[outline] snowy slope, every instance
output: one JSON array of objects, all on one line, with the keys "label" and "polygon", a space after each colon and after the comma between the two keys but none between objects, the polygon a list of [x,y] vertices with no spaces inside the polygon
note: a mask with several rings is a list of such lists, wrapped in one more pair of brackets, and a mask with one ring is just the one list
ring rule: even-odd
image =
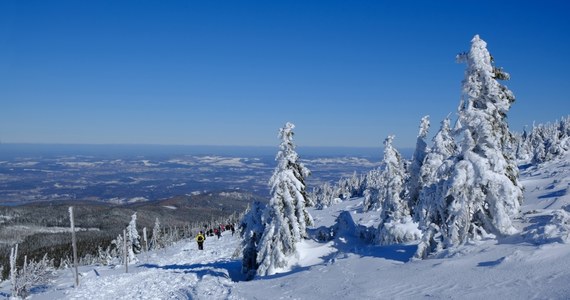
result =
[{"label": "snowy slope", "polygon": [[[362,214],[361,209],[362,199],[352,199],[321,211],[311,211],[320,230],[334,225],[338,216],[342,214],[343,225],[339,230],[343,235],[328,242],[307,241],[300,245],[301,255],[292,264],[291,271],[246,282],[240,273],[241,261],[233,256],[239,241],[228,232],[220,239],[210,238],[205,242],[205,251],[198,251],[194,240],[183,241],[167,249],[140,255],[138,264],[130,266],[129,273],[125,275],[123,267],[114,268],[101,266],[81,267],[81,286],[74,288],[70,270],[61,271],[51,284],[34,290],[31,299],[336,299],[414,299],[425,298],[448,299],[570,299],[570,245],[568,235],[570,222],[570,192],[570,156],[539,166],[531,166],[523,170],[521,180],[525,187],[525,201],[520,218],[515,221],[521,232],[511,237],[485,240],[458,248],[444,258],[433,258],[420,261],[410,261],[416,245],[374,246],[366,244],[355,234],[353,221],[361,225],[371,226],[378,222],[374,213]],[[9,296],[9,281],[0,284],[0,298]]]},{"label": "snowy slope", "polygon": [[565,157],[544,163],[539,166],[529,166],[521,172],[522,183],[525,185],[525,195],[526,203],[524,209],[529,210],[538,210],[545,209],[549,210],[562,208],[570,204],[570,153],[567,153]]},{"label": "snowy slope", "polygon": [[237,246],[238,240],[229,234],[220,239],[210,238],[205,242],[205,251],[199,251],[194,241],[190,240],[182,241],[169,248],[142,254],[138,256],[140,263],[129,266],[129,273],[125,273],[124,266],[113,267],[97,266],[81,267],[79,271],[81,275],[79,288],[73,288],[73,277],[71,271],[63,272],[46,291],[33,295],[31,299],[176,299],[199,298],[220,299],[228,297],[232,284],[231,276],[239,276],[241,262],[231,258]]}]

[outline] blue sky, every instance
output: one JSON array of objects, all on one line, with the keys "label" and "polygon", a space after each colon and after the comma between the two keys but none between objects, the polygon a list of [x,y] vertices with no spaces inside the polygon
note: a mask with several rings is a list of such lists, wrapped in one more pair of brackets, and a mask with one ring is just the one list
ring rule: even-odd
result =
[{"label": "blue sky", "polygon": [[468,49],[472,36],[480,33],[499,66],[511,73],[512,80],[506,83],[518,98],[508,115],[511,129],[519,131],[526,125],[554,120],[570,113],[567,87],[570,82],[570,1],[221,1],[0,1],[0,141],[7,143],[78,143],[232,145],[276,145],[278,129],[288,120],[296,124],[296,141],[299,146],[379,146],[388,134],[395,134],[397,147],[414,146],[420,117],[431,115],[433,133],[448,113],[454,116],[459,102],[464,65],[455,64],[454,55]]}]

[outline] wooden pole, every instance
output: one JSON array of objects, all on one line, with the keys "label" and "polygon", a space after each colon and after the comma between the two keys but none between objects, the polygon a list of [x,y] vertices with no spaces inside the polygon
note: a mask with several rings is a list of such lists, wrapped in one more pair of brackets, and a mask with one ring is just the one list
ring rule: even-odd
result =
[{"label": "wooden pole", "polygon": [[27,255],[24,256],[23,272],[22,277],[24,281],[24,285],[26,280],[27,274]]},{"label": "wooden pole", "polygon": [[75,287],[79,287],[78,266],[77,252],[76,235],[75,230],[74,219],[73,206],[70,206],[69,209],[70,220],[72,237],[73,258],[74,267],[75,271]]},{"label": "wooden pole", "polygon": [[148,252],[148,245],[147,234],[147,230],[145,226],[143,229],[143,236],[145,244],[145,252]]},{"label": "wooden pole", "polygon": [[149,252],[148,246],[147,229],[145,226],[143,229],[143,236],[145,245],[144,248],[145,256],[148,262],[148,250]]},{"label": "wooden pole", "polygon": [[124,252],[125,268],[127,274],[128,272],[128,253],[127,240],[126,229],[123,230],[124,246]]},{"label": "wooden pole", "polygon": [[18,295],[17,268],[16,263],[17,259],[18,247],[18,243],[17,245],[16,243],[15,248],[11,248],[10,261],[10,278],[12,286],[11,292],[13,297],[17,297]]}]

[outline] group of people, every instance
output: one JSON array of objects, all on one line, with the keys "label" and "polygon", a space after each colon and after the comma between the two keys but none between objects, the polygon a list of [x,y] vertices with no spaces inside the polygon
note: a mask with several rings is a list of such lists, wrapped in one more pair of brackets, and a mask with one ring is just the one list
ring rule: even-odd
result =
[{"label": "group of people", "polygon": [[196,239],[198,246],[198,250],[203,250],[203,246],[205,239],[206,241],[206,236],[213,236],[215,235],[219,238],[217,239],[221,238],[222,231],[231,230],[232,236],[235,234],[235,228],[234,224],[228,224],[226,225],[221,225],[215,228],[213,228],[207,229],[208,225],[203,225],[206,229],[205,233],[201,231],[196,235]]}]

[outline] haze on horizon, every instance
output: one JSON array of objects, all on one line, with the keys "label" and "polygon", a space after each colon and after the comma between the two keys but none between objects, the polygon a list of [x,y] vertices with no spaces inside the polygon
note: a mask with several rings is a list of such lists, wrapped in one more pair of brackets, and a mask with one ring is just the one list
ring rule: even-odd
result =
[{"label": "haze on horizon", "polygon": [[508,115],[511,130],[521,131],[525,125],[554,121],[570,112],[566,87],[569,80],[570,54],[570,3],[564,1],[536,3],[511,1],[481,1],[477,3],[446,1],[429,2],[401,1],[395,3],[373,2],[313,1],[242,2],[156,1],[87,2],[1,1],[0,6],[0,140],[5,143],[82,144],[139,144],[272,146],[277,144],[277,131],[287,120],[296,124],[296,143],[300,146],[379,147],[388,134],[396,134],[395,144],[400,147],[413,147],[420,118],[430,114],[433,134],[446,115],[454,116],[461,94],[464,65],[455,63],[455,55],[468,49],[471,38],[478,33],[486,42],[498,65],[511,74],[512,79],[506,83],[518,98]]}]

